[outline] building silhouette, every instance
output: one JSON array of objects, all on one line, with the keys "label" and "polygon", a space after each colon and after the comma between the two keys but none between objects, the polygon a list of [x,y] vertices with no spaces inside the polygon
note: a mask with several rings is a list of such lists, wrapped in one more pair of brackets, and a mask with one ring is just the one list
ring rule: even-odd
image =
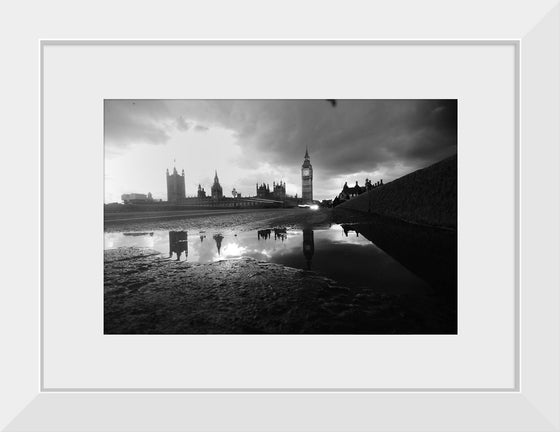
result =
[{"label": "building silhouette", "polygon": [[134,193],[125,194],[121,195],[121,198],[124,204],[132,204],[151,203],[154,201],[151,193],[149,191],[148,194]]},{"label": "building silhouette", "polygon": [[219,182],[218,176],[217,175],[217,171],[215,171],[214,183],[213,184],[211,188],[211,195],[212,199],[222,199],[223,197],[223,191],[222,187]]},{"label": "building silhouette", "polygon": [[259,198],[267,198],[270,194],[270,189],[268,185],[269,184],[262,183],[260,186],[257,182],[256,189],[256,196]]},{"label": "building silhouette", "polygon": [[169,169],[166,170],[167,190],[167,201],[176,204],[182,202],[186,198],[185,191],[185,174],[183,168],[181,175],[179,175],[175,167],[173,169],[173,173],[169,175]]},{"label": "building silhouette", "polygon": [[262,183],[262,185],[256,184],[256,193],[258,198],[269,199],[282,200],[286,199],[286,186],[285,182],[282,181],[278,182],[273,182],[273,186],[271,190],[269,184]]},{"label": "building silhouette", "polygon": [[273,198],[277,199],[282,200],[286,198],[286,187],[285,182],[278,182],[280,183],[273,182],[273,188],[272,195],[273,193]]},{"label": "building silhouette", "polygon": [[304,158],[301,171],[302,173],[302,200],[305,204],[313,201],[313,171],[308,152],[308,150],[306,147],[306,152]]},{"label": "building silhouette", "polygon": [[[273,208],[286,206],[287,202],[295,205],[299,203],[297,196],[294,198],[286,194],[286,183],[283,181],[277,182],[273,182],[272,188],[267,184],[257,185],[257,197],[243,197],[241,193],[234,187],[231,192],[233,197],[224,196],[223,188],[218,177],[216,169],[214,179],[208,194],[203,186],[199,183],[195,196],[186,197],[185,176],[185,169],[179,173],[174,165],[172,172],[166,168],[167,194],[167,202],[172,205],[191,206],[201,206],[209,208],[224,208],[228,207],[237,208]],[[125,203],[130,202],[136,202],[130,199],[132,196],[140,198],[135,201],[141,203],[150,203],[154,201],[150,193],[147,195],[133,194],[123,195],[122,199]]]},{"label": "building silhouette", "polygon": [[[349,187],[347,182],[345,182],[341,192],[334,198],[332,202],[332,206],[335,207],[344,202],[357,196],[376,188],[383,186],[383,181],[382,179],[374,183],[369,179],[366,178],[365,182],[365,186],[360,186],[357,180],[354,187]],[[367,210],[371,212],[371,209]],[[371,200],[370,203],[371,206]]]}]

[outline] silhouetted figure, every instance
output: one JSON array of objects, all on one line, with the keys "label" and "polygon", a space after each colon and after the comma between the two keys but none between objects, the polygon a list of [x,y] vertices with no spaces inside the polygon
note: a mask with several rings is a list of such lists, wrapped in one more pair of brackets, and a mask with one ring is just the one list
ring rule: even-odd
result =
[{"label": "silhouetted figure", "polygon": [[265,229],[263,230],[259,230],[258,233],[258,240],[262,239],[266,240],[271,237],[271,230],[269,229]]},{"label": "silhouetted figure", "polygon": [[312,229],[306,228],[308,229],[303,229],[303,253],[305,257],[307,264],[307,269],[311,271],[311,264],[312,258],[314,254],[314,234]]},{"label": "silhouetted figure", "polygon": [[180,261],[180,258],[183,251],[185,252],[185,260],[188,256],[188,233],[185,231],[169,231],[169,258],[172,258],[172,254],[176,252],[177,261]]},{"label": "silhouetted figure", "polygon": [[213,236],[214,241],[215,240],[218,252],[218,253],[220,256],[221,244],[224,237],[220,234],[217,234]]},{"label": "silhouetted figure", "polygon": [[336,107],[337,103],[337,100],[329,99],[330,100],[326,100],[333,106],[331,107]]}]

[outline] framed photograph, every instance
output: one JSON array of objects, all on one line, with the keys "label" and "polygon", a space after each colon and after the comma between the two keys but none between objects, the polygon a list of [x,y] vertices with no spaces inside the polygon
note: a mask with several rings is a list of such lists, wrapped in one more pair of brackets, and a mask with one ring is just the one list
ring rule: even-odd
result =
[{"label": "framed photograph", "polygon": [[[37,193],[20,201],[41,229],[24,233],[12,255],[38,243],[39,265],[16,259],[10,272],[19,277],[4,302],[3,351],[14,354],[3,360],[2,423],[6,430],[503,430],[560,431],[560,325],[557,263],[559,259],[560,159],[560,4],[544,1],[509,7],[512,20],[503,20],[504,4],[475,5],[459,2],[455,10],[407,2],[408,17],[402,20],[402,9],[388,3],[345,10],[325,9],[326,23],[352,17],[352,25],[324,34],[325,24],[313,24],[314,33],[297,32],[309,25],[315,9],[303,5],[291,31],[277,23],[293,15],[282,9],[267,29],[258,25],[260,14],[247,15],[222,1],[220,10],[230,17],[213,39],[200,23],[175,38],[162,39],[180,16],[208,16],[210,5],[178,5],[174,15],[145,10],[131,23],[125,6],[102,6],[77,29],[62,21],[55,40],[51,38],[54,23],[22,26],[19,51],[28,57],[7,95],[21,106],[39,106],[39,118],[8,125],[8,142],[28,141],[13,153],[32,154],[40,169],[22,182]],[[100,32],[92,18],[110,16],[107,29]],[[122,23],[130,40],[113,36]],[[368,29],[358,38],[348,39],[360,25]],[[244,23],[250,37],[234,38]],[[16,212],[12,227],[29,217]]]},{"label": "framed photograph", "polygon": [[[213,334],[272,335],[457,334],[457,99],[330,99],[255,99],[251,100],[219,99],[113,99],[104,101],[104,334]],[[129,187],[154,189],[146,193],[130,192]]]}]

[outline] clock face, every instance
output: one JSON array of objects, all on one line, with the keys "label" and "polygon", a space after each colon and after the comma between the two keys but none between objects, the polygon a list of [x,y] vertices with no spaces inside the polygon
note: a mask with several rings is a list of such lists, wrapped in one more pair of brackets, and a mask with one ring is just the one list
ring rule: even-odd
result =
[{"label": "clock face", "polygon": [[303,169],[303,175],[305,176],[309,176],[309,169],[305,168],[307,169]]}]

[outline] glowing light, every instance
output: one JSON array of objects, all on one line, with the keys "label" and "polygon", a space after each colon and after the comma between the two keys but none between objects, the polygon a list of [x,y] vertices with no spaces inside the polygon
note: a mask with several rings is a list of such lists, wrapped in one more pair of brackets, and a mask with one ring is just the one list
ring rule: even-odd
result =
[{"label": "glowing light", "polygon": [[310,205],[309,208],[312,210],[318,210],[319,208],[320,207],[316,204],[312,204],[314,205]]},{"label": "glowing light", "polygon": [[228,244],[222,249],[221,254],[221,258],[223,259],[234,258],[238,258],[243,256],[247,251],[247,247],[241,246],[239,244],[235,243],[232,243]]}]

